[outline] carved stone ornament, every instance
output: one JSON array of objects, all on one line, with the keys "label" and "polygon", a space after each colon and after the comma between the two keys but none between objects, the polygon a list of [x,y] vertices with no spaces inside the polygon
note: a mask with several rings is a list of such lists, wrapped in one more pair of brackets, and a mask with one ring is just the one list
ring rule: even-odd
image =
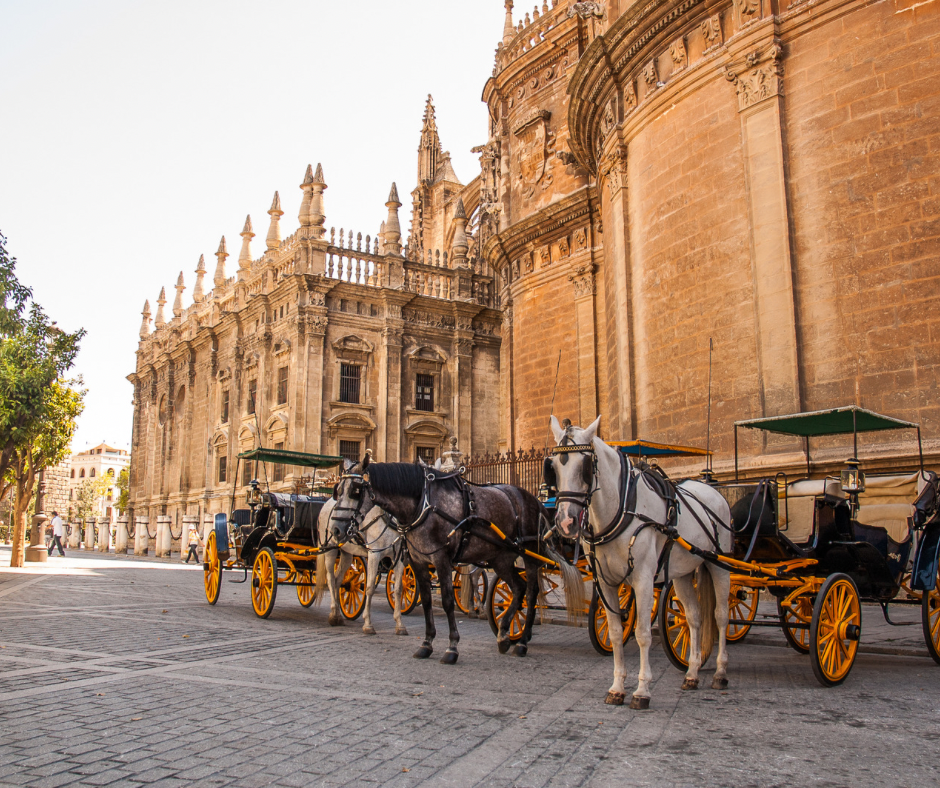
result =
[{"label": "carved stone ornament", "polygon": [[673,64],[673,68],[674,72],[684,69],[688,63],[686,46],[684,38],[680,38],[673,42],[670,48],[670,54]]},{"label": "carved stone ornament", "polygon": [[765,53],[755,50],[747,55],[745,68],[740,74],[735,66],[727,66],[726,75],[727,80],[736,86],[740,112],[763,101],[783,94],[783,67],[780,61],[784,50],[776,41]]},{"label": "carved stone ornament", "polygon": [[558,241],[558,249],[560,257],[567,257],[569,254],[569,246],[568,241],[565,237]]},{"label": "carved stone ornament", "polygon": [[587,241],[586,230],[583,228],[579,228],[575,233],[574,237],[575,249],[579,251],[585,249],[587,245]]},{"label": "carved stone ornament", "polygon": [[573,283],[575,292],[576,299],[594,295],[596,291],[596,283],[592,265],[586,264],[577,267],[573,272],[568,275],[568,279]]},{"label": "carved stone ornament", "polygon": [[557,151],[556,156],[561,162],[567,166],[576,164],[577,160],[573,153],[567,150]]},{"label": "carved stone ornament", "polygon": [[627,185],[627,156],[625,148],[620,147],[610,156],[602,161],[600,170],[602,175],[605,179],[612,197]]},{"label": "carved stone ornament", "polygon": [[627,83],[624,89],[625,115],[637,107],[638,103],[638,99],[634,80],[631,78]]},{"label": "carved stone ornament", "polygon": [[545,268],[551,264],[550,247],[546,246],[539,249],[540,267]]},{"label": "carved stone ornament", "polygon": [[659,81],[659,77],[656,60],[652,59],[643,69],[642,74],[645,81],[650,88],[655,88]]},{"label": "carved stone ornament", "polygon": [[734,0],[733,5],[737,24],[739,28],[743,27],[761,18],[761,0]]},{"label": "carved stone ornament", "polygon": [[588,1],[584,2],[576,2],[569,8],[567,17],[570,18],[576,15],[583,19],[588,19],[592,17],[602,19],[604,15],[604,11],[602,3],[594,1]]},{"label": "carved stone ornament", "polygon": [[705,20],[701,24],[701,31],[706,44],[704,52],[706,53],[719,46],[723,43],[723,38],[719,15],[715,14]]},{"label": "carved stone ornament", "polygon": [[551,185],[553,178],[547,171],[552,144],[546,123],[552,114],[546,110],[534,110],[521,118],[513,127],[513,134],[519,138],[521,143],[517,176],[526,197],[532,197],[537,185],[543,189]]},{"label": "carved stone ornament", "polygon": [[525,258],[525,273],[531,273],[534,269],[534,262],[533,253],[528,253]]},{"label": "carved stone ornament", "polygon": [[617,125],[617,101],[616,97],[612,97],[607,103],[604,110],[604,114],[601,123],[602,134],[606,138]]}]

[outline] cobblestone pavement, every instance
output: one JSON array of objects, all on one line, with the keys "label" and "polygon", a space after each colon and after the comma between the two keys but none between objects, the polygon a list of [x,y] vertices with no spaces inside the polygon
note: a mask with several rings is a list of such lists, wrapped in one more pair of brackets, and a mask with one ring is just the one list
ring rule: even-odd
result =
[{"label": "cobblestone pavement", "polygon": [[[27,570],[0,569],[0,785],[299,786],[324,785],[459,786],[926,786],[940,783],[936,753],[940,732],[940,670],[917,645],[918,627],[893,644],[876,608],[866,608],[863,641],[874,639],[900,654],[861,654],[846,685],[826,691],[814,679],[808,659],[784,647],[782,635],[771,629],[732,647],[729,691],[681,692],[681,676],[653,643],[653,709],[644,713],[603,705],[613,662],[592,651],[586,630],[560,626],[538,626],[527,659],[499,655],[486,621],[463,619],[460,663],[453,667],[411,659],[421,628],[416,612],[407,619],[412,635],[396,638],[386,602],[377,602],[376,636],[364,636],[356,624],[330,629],[325,608],[302,609],[292,588],[282,587],[272,618],[259,621],[251,610],[247,586],[224,583],[218,606],[205,604],[200,570],[157,562],[73,554]],[[638,666],[636,645],[626,650],[631,677]],[[9,564],[9,552],[0,550],[0,568]],[[711,667],[705,666],[703,685],[710,685]]]}]

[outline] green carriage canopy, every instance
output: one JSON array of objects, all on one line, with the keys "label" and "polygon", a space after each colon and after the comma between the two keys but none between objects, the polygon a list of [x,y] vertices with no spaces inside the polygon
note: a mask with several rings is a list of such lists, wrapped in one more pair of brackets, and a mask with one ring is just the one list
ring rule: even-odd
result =
[{"label": "green carriage canopy", "polygon": [[339,465],[343,462],[343,458],[334,456],[311,454],[294,451],[260,448],[238,454],[239,460],[255,461],[312,468],[329,468]]},{"label": "green carriage canopy", "polygon": [[677,445],[660,444],[644,440],[633,440],[631,441],[609,441],[608,444],[616,448],[622,453],[629,456],[656,457],[677,457],[700,456],[710,456],[712,452],[704,449]]},{"label": "green carriage canopy", "polygon": [[759,429],[770,432],[805,437],[813,437],[910,428],[918,429],[919,425],[879,414],[856,406],[848,406],[835,409],[748,420],[735,422],[735,428],[740,427]]}]

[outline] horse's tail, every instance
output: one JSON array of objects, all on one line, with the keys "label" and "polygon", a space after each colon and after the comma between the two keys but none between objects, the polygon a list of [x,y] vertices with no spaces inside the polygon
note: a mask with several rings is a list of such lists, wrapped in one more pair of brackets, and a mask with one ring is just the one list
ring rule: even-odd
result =
[{"label": "horse's tail", "polygon": [[708,658],[717,638],[718,634],[715,616],[716,604],[715,586],[711,574],[707,565],[701,564],[697,571],[697,593],[701,618],[701,650],[703,663]]},{"label": "horse's tail", "polygon": [[469,613],[473,613],[473,567],[468,566],[466,567],[457,567],[456,572],[460,577],[459,599],[461,608]]},{"label": "horse's tail", "polygon": [[545,543],[545,549],[551,559],[556,562],[562,576],[565,595],[565,600],[568,622],[575,625],[580,625],[581,620],[585,613],[584,584],[580,573],[576,567],[566,562],[564,558],[553,550],[549,545]]},{"label": "horse's tail", "polygon": [[314,594],[314,599],[317,604],[321,603],[327,587],[327,554],[332,555],[332,553],[322,552],[317,555],[316,566],[316,578]]}]

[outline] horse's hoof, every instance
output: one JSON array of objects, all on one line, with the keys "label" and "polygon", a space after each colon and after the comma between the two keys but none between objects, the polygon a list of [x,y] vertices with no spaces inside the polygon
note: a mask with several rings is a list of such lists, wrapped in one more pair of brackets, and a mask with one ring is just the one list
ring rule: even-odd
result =
[{"label": "horse's hoof", "polygon": [[498,650],[500,654],[505,654],[509,651],[511,644],[508,638],[497,642]]},{"label": "horse's hoof", "polygon": [[371,626],[363,626],[362,630],[364,634],[369,635],[375,635],[376,633],[375,629]]},{"label": "horse's hoof", "polygon": [[722,690],[727,688],[729,683],[727,678],[720,678],[716,676],[713,680],[712,685],[712,689]]},{"label": "horse's hoof", "polygon": [[624,704],[625,694],[620,692],[609,691],[605,699],[605,704],[610,705],[621,706]]},{"label": "horse's hoof", "polygon": [[329,626],[344,626],[345,622],[343,618],[339,616],[335,616],[331,615],[328,620]]},{"label": "horse's hoof", "polygon": [[632,696],[629,708],[635,710],[648,710],[650,703],[650,697],[642,697],[635,695]]},{"label": "horse's hoof", "polygon": [[421,646],[413,655],[414,658],[419,659],[426,659],[431,656],[433,652],[433,648],[428,646]]},{"label": "horse's hoof", "polygon": [[525,657],[527,653],[527,646],[524,644],[517,644],[514,651],[515,656],[520,657]]},{"label": "horse's hoof", "polygon": [[403,627],[397,627],[395,631],[395,634],[399,636],[406,636],[409,634],[407,628],[402,626]]},{"label": "horse's hoof", "polygon": [[451,665],[456,664],[459,655],[457,651],[453,651],[448,649],[440,660],[440,664]]},{"label": "horse's hoof", "polygon": [[683,690],[697,690],[699,687],[699,679],[688,679],[688,678],[684,680],[682,687]]}]

